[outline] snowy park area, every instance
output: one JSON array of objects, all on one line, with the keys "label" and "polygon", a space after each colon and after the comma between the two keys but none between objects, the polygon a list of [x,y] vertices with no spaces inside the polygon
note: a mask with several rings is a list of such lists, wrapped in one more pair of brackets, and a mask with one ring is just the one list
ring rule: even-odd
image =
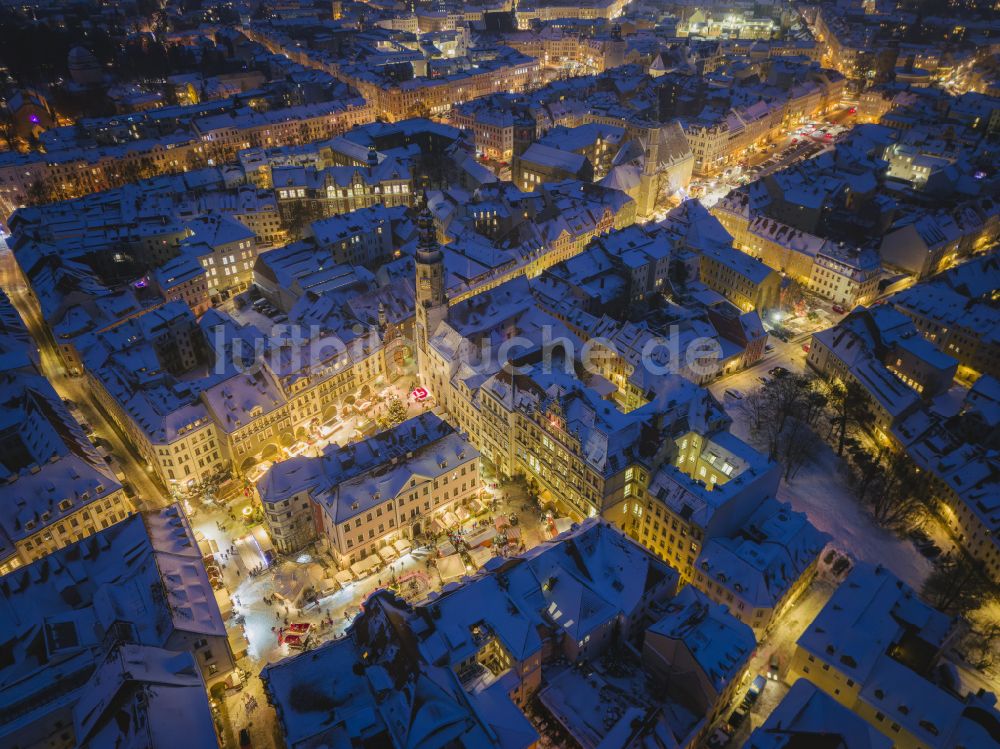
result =
[{"label": "snowy park area", "polygon": [[[794,509],[804,512],[816,527],[834,538],[834,546],[856,559],[875,564],[882,564],[918,591],[934,566],[923,557],[912,543],[877,525],[866,508],[858,502],[847,482],[846,468],[843,462],[827,444],[821,444],[812,460],[802,467],[791,481],[782,481],[778,494],[779,499],[790,503]],[[732,432],[751,444],[750,431],[741,402],[724,396],[724,391],[733,387],[732,377],[714,384],[711,389],[733,419]],[[763,366],[740,374],[741,384],[747,394],[753,390]]]}]

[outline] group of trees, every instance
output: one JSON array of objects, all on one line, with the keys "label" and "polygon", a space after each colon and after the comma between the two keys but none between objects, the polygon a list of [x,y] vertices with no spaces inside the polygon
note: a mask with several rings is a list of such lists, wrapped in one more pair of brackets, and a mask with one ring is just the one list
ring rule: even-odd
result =
[{"label": "group of trees", "polygon": [[787,375],[769,380],[763,387],[746,397],[742,404],[748,416],[752,439],[767,453],[769,458],[782,463],[784,467],[784,478],[789,481],[807,463],[815,456],[820,444],[817,434],[827,405],[827,398],[815,385],[815,379],[805,376]]},{"label": "group of trees", "polygon": [[[845,460],[851,485],[858,500],[866,505],[877,523],[896,532],[908,531],[926,512],[933,512],[935,499],[929,482],[907,455],[884,447],[870,434],[873,420],[867,394],[858,383],[789,374],[773,378],[742,401],[753,441],[773,459],[784,464],[784,479],[791,480],[801,467],[813,459],[824,440]],[[924,596],[935,607],[950,614],[966,614],[998,596],[998,588],[981,563],[959,549],[939,560],[923,587]],[[979,628],[980,644],[970,650],[972,661],[993,663],[1000,640],[1000,626]]]},{"label": "group of trees", "polygon": [[927,486],[912,463],[906,457],[883,448],[869,436],[872,420],[867,394],[858,383],[790,374],[771,379],[761,388],[744,399],[743,406],[748,418],[752,438],[773,460],[783,463],[785,480],[792,480],[801,467],[813,459],[824,439],[847,462],[851,483],[859,500],[867,504],[878,524],[896,530],[908,528],[930,499]]},{"label": "group of trees", "polygon": [[874,450],[852,440],[849,449],[852,485],[859,500],[868,505],[874,518],[880,525],[895,530],[903,530],[911,526],[931,500],[929,488],[910,459],[904,454],[878,449]]},{"label": "group of trees", "polygon": [[0,59],[12,76],[22,84],[44,85],[68,76],[67,64],[69,52],[73,47],[82,45],[92,52],[101,64],[114,60],[118,45],[107,29],[84,23],[87,17],[77,17],[77,13],[84,14],[90,12],[82,7],[78,12],[67,6],[65,26],[61,27],[33,21],[29,16],[8,8],[0,10]]},{"label": "group of trees", "polygon": [[996,597],[998,591],[996,585],[981,563],[961,550],[957,550],[937,563],[923,585],[923,593],[928,602],[936,608],[950,614],[965,614],[982,606],[983,603]]}]

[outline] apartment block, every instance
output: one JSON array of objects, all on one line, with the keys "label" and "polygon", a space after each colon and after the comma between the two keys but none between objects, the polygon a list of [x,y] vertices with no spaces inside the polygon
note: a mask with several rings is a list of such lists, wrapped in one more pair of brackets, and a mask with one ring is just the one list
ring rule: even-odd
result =
[{"label": "apartment block", "polygon": [[343,570],[360,563],[359,572],[367,561],[381,563],[378,552],[397,541],[435,532],[442,524],[434,521],[478,497],[480,490],[479,451],[438,417],[427,412],[363,441],[328,450],[321,458],[298,456],[275,464],[257,484],[274,545],[284,552],[293,552],[321,537]]},{"label": "apartment block", "polygon": [[0,575],[7,574],[124,520],[135,512],[117,477],[97,452],[47,380],[35,373],[10,371],[1,374],[4,420],[7,425],[3,431],[3,476],[11,499],[0,523]]},{"label": "apartment block", "polygon": [[[160,729],[177,722],[176,709],[184,708],[185,741],[208,747],[217,742],[204,688],[227,680],[235,666],[224,623],[189,522],[178,505],[136,516],[96,532],[0,578],[0,599],[4,603],[0,621],[11,642],[21,643],[0,666],[4,710],[0,717],[0,739],[9,747],[70,749],[84,744],[101,745],[111,736],[117,741],[130,725],[125,705],[132,703]],[[150,689],[177,697],[173,711],[162,710],[157,699],[143,706],[128,687],[128,681],[139,681],[138,690]],[[115,698],[123,711],[115,717]]]},{"label": "apartment block", "polygon": [[946,691],[934,679],[934,670],[946,659],[946,651],[958,633],[955,621],[922,602],[912,590],[884,567],[858,563],[799,639],[789,667],[789,682],[805,679],[886,735],[897,748],[908,749],[932,749],[960,746],[988,746],[995,742],[991,728],[999,717],[989,695]]}]

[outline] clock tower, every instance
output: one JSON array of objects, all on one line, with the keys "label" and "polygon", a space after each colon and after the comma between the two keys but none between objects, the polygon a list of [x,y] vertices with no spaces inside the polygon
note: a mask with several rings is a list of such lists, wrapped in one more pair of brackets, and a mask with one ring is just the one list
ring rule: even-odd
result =
[{"label": "clock tower", "polygon": [[445,286],[443,254],[437,240],[434,221],[427,204],[426,192],[423,197],[423,205],[418,220],[419,235],[417,252],[415,257],[416,279],[415,341],[417,349],[417,371],[422,375],[426,375],[428,339],[433,336],[439,324],[447,318],[447,303],[445,297]]}]

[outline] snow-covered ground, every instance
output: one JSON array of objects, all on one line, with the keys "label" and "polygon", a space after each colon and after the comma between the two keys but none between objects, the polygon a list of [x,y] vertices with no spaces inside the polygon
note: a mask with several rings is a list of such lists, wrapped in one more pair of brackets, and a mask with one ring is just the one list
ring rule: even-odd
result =
[{"label": "snow-covered ground", "polygon": [[[791,504],[793,509],[805,512],[815,527],[833,536],[833,545],[857,559],[874,564],[882,564],[918,591],[933,567],[909,541],[900,539],[874,522],[867,509],[856,500],[847,482],[842,460],[824,443],[811,463],[802,467],[790,482],[782,481],[777,497]],[[725,389],[738,388],[745,396],[761,385],[757,378],[779,363],[793,371],[802,371],[802,355],[792,356],[800,346],[792,344],[776,351],[775,356],[751,369],[712,384],[710,389],[734,419],[733,433],[749,442],[749,430],[739,401],[724,397]]]},{"label": "snow-covered ground", "polygon": [[931,563],[921,555],[910,541],[900,539],[874,522],[867,510],[854,497],[842,471],[842,463],[833,450],[824,444],[813,462],[802,468],[790,483],[782,482],[777,497],[792,504],[793,509],[805,512],[815,527],[833,536],[833,545],[855,558],[874,564],[882,564],[918,592],[932,569]]}]

